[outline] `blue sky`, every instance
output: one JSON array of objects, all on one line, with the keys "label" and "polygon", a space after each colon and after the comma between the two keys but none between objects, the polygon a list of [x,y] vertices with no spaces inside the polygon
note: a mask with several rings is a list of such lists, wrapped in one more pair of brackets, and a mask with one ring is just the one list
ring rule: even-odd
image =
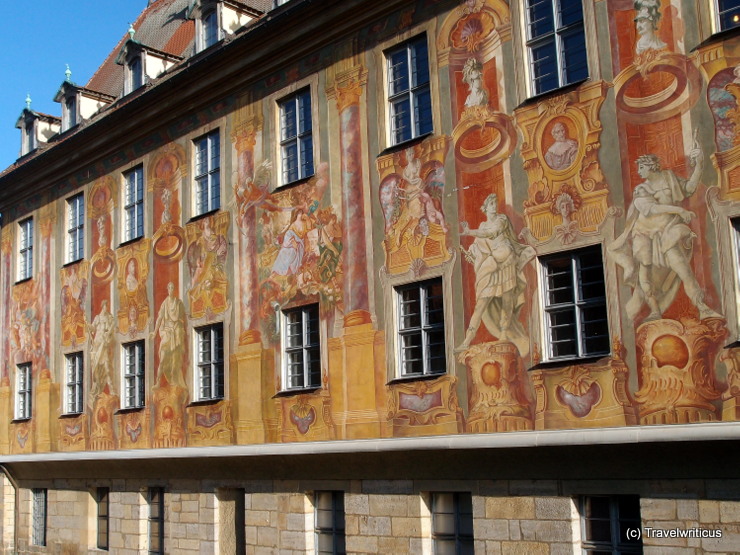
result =
[{"label": "blue sky", "polygon": [[18,156],[20,147],[20,131],[15,128],[15,123],[25,105],[26,94],[30,92],[33,110],[57,116],[61,116],[61,105],[52,100],[65,77],[65,64],[69,64],[72,72],[72,81],[80,85],[84,85],[127,30],[129,25],[147,5],[147,0],[70,0],[64,3],[57,0],[26,0],[22,2],[2,0],[3,16],[0,20],[0,69],[4,81],[0,88],[0,170],[12,164]]}]

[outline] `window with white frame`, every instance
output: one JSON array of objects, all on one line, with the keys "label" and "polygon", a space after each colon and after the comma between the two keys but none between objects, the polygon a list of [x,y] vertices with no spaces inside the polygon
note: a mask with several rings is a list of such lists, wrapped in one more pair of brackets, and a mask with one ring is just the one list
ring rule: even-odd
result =
[{"label": "window with white frame", "polygon": [[219,18],[217,9],[213,9],[204,14],[201,20],[200,33],[201,49],[205,49],[217,43],[220,39],[219,26]]},{"label": "window with white frame", "polygon": [[541,258],[545,319],[545,340],[547,347],[546,358],[550,360],[569,359],[608,354],[610,349],[606,302],[604,273],[601,249],[592,247],[575,251],[566,252]]},{"label": "window with white frame", "polygon": [[425,34],[390,50],[386,53],[388,82],[388,95],[391,144],[398,144],[432,132],[433,125],[427,38]]},{"label": "window with white frame", "polygon": [[398,356],[398,369],[401,377],[415,377],[427,375],[443,374],[446,370],[445,328],[444,315],[443,286],[441,278],[395,287],[396,297]]},{"label": "window with white frame", "polygon": [[740,0],[716,0],[717,20],[719,30],[725,30],[734,28],[740,25]]},{"label": "window with white frame", "polygon": [[165,517],[164,488],[160,487],[149,487],[147,494],[147,500],[149,505],[148,528],[148,553],[153,554],[164,554],[164,519]]},{"label": "window with white frame", "polygon": [[34,233],[33,218],[27,218],[19,223],[18,256],[18,280],[21,281],[33,277],[33,255]]},{"label": "window with white frame", "polygon": [[84,200],[84,194],[80,193],[67,200],[67,262],[73,262],[84,258],[84,221],[85,217]]},{"label": "window with white frame", "polygon": [[216,130],[194,140],[195,158],[195,215],[201,215],[220,208],[220,132]]},{"label": "window with white frame", "polygon": [[588,75],[587,55],[583,16],[583,8],[581,0],[526,0],[527,46],[529,58],[529,69],[532,95],[540,94],[586,79]]},{"label": "window with white frame", "polygon": [[285,390],[321,387],[320,339],[319,324],[319,304],[312,304],[283,311],[283,380]]},{"label": "window with white frame", "polygon": [[123,408],[139,408],[145,406],[145,345],[144,341],[137,341],[123,345]]},{"label": "window with white frame", "polygon": [[83,396],[84,392],[83,385],[83,353],[79,352],[66,355],[66,366],[65,411],[68,414],[80,414],[83,410]]},{"label": "window with white frame", "polygon": [[345,539],[345,522],[344,491],[317,491],[315,495],[314,505],[315,509],[315,549],[317,554],[346,554]]},{"label": "window with white frame", "polygon": [[124,178],[125,185],[124,190],[124,241],[131,241],[144,235],[144,175],[143,166],[141,165],[125,173]]},{"label": "window with white frame", "polygon": [[19,420],[30,419],[32,415],[32,380],[31,363],[17,365],[16,378],[15,413],[15,418]]},{"label": "window with white frame", "polygon": [[432,493],[432,536],[434,544],[434,553],[441,554],[474,554],[472,495],[466,492]]},{"label": "window with white frame", "polygon": [[617,495],[615,496],[585,496],[580,499],[581,530],[583,554],[611,553],[643,553],[641,534],[628,534],[628,530],[641,530],[640,498],[635,495]]},{"label": "window with white frame", "polygon": [[224,397],[224,357],[223,334],[223,325],[219,323],[196,329],[197,371],[196,375],[197,383],[198,400],[220,399]]},{"label": "window with white frame", "polygon": [[32,525],[31,544],[37,546],[46,546],[47,540],[46,534],[47,528],[47,489],[43,488],[35,488],[31,490],[32,492]]},{"label": "window with white frame", "polygon": [[286,184],[314,175],[312,124],[310,88],[307,88],[279,102],[280,112],[280,143],[281,155],[282,183]]}]

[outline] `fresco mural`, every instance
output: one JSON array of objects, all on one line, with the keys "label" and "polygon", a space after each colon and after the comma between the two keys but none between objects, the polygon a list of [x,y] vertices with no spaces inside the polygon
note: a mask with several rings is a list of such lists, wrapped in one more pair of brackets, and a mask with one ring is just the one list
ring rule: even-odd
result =
[{"label": "fresco mural", "polygon": [[228,250],[227,234],[229,223],[229,213],[223,212],[216,215],[204,218],[198,222],[188,225],[186,230],[188,242],[186,257],[190,276],[190,287],[188,291],[188,295],[191,318],[199,318],[206,315],[209,319],[227,309],[228,303],[228,290],[229,284],[225,270],[225,266]]},{"label": "fresco mural", "polygon": [[150,314],[147,287],[147,280],[149,273],[149,257],[151,240],[143,239],[134,244],[123,247],[118,250],[117,262],[118,268],[118,278],[117,283],[119,306],[117,317],[118,323],[118,330],[132,338],[147,327],[150,319]]},{"label": "fresco mural", "polygon": [[89,265],[88,261],[83,261],[78,264],[60,269],[61,299],[61,311],[62,315],[61,328],[61,342],[63,346],[75,346],[82,343],[86,340],[87,323],[85,316],[85,307],[87,300]]}]

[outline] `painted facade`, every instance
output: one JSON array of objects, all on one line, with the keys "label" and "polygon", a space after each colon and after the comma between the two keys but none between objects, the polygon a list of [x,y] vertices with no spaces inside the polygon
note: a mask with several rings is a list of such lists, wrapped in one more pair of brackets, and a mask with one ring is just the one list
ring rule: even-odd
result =
[{"label": "painted facade", "polygon": [[[737,224],[740,220],[740,77],[737,33],[712,34],[710,1],[583,0],[589,79],[536,97],[528,94],[524,8],[501,0],[416,0],[376,6],[329,38],[278,45],[291,53],[284,61],[270,60],[240,77],[213,75],[213,89],[196,93],[181,111],[159,112],[131,136],[67,164],[52,157],[63,143],[30,154],[0,177],[0,296],[0,460],[60,453],[510,433],[535,434],[546,431],[738,422],[740,418],[740,328]],[[560,360],[549,354],[544,265],[551,255],[588,248],[602,258],[608,354]],[[418,35],[427,38],[433,132],[398,146],[390,141],[385,59],[388,50]],[[444,373],[402,380],[397,290],[407,284],[440,278],[444,301]],[[315,303],[319,306],[320,380],[316,386],[293,390],[286,385],[283,311]],[[311,91],[314,172],[289,186],[281,178],[280,100],[305,87]],[[196,215],[194,140],[216,131],[220,150],[220,209]],[[197,332],[215,323],[223,326],[224,394],[205,402],[199,397]],[[124,173],[141,164],[144,176],[144,238],[123,241]],[[138,341],[146,346],[144,406],[123,410],[123,345]],[[66,198],[85,194],[85,258],[66,264]],[[84,358],[84,408],[78,414],[65,411],[65,356],[79,352]],[[31,216],[36,227],[33,278],[17,283],[18,223]],[[32,364],[32,417],[17,419],[17,365]],[[192,80],[178,72],[130,102],[145,108],[167,84]],[[329,24],[368,4],[359,0],[314,16]],[[30,173],[48,159],[55,179],[36,180]],[[483,499],[475,517],[497,511]],[[234,43],[250,45],[249,30]],[[93,120],[103,131],[109,114]],[[186,94],[171,87],[172,103]]]}]

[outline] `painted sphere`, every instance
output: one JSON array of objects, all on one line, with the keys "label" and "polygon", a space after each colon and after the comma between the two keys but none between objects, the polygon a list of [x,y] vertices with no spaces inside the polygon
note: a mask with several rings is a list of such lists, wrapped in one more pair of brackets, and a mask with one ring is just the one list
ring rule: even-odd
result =
[{"label": "painted sphere", "polygon": [[496,386],[500,385],[501,375],[501,367],[500,363],[496,362],[487,362],[482,366],[481,371],[481,378],[484,384],[488,386]]},{"label": "painted sphere", "polygon": [[163,408],[162,415],[165,420],[169,420],[173,419],[174,415],[174,411],[172,407],[168,405]]},{"label": "painted sphere", "polygon": [[667,365],[682,369],[687,365],[690,356],[688,348],[685,343],[681,338],[674,335],[665,334],[659,337],[653,342],[652,350],[652,354],[657,363],[658,367],[668,366]]},{"label": "painted sphere", "polygon": [[108,414],[104,407],[102,407],[98,409],[97,414],[97,421],[100,423],[106,423],[108,420]]}]

